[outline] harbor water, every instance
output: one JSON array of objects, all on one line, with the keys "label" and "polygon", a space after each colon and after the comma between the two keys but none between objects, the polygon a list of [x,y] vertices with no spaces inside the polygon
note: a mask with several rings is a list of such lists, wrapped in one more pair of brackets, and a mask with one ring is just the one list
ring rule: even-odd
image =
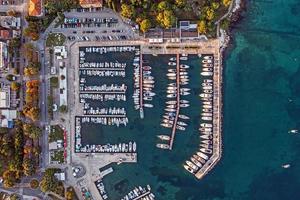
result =
[{"label": "harbor water", "polygon": [[[112,143],[136,141],[137,145],[138,159],[138,164],[113,164],[114,172],[106,176],[103,181],[110,200],[118,200],[135,187],[150,185],[157,200],[278,200],[289,200],[300,199],[300,192],[298,188],[300,183],[300,134],[288,133],[292,129],[300,129],[300,122],[299,118],[300,110],[300,83],[299,78],[300,56],[299,14],[300,2],[296,0],[278,1],[249,1],[243,20],[234,28],[233,45],[227,50],[224,60],[224,83],[223,90],[224,94],[223,147],[223,157],[211,172],[202,179],[198,180],[184,169],[182,165],[196,150],[199,144],[200,102],[199,94],[202,76],[200,76],[201,60],[197,55],[189,55],[188,61],[182,61],[191,66],[189,70],[191,94],[184,99],[190,100],[190,107],[182,109],[182,113],[192,117],[185,132],[177,131],[173,151],[159,149],[154,146],[158,141],[156,136],[162,134],[170,134],[170,130],[160,126],[166,99],[167,73],[167,64],[171,55],[144,55],[143,60],[149,61],[155,81],[153,108],[145,108],[145,119],[140,119],[139,112],[133,109],[132,85],[128,85],[128,93],[127,102],[119,104],[125,105],[129,122],[125,128],[105,127],[101,129],[97,126],[90,126],[84,131],[90,133],[85,142]],[[132,78],[133,70],[128,64],[126,71],[127,78],[125,78],[127,84],[133,84]],[[128,54],[123,60],[130,62],[131,58]],[[290,164],[289,169],[282,168],[283,164]],[[104,58],[114,60],[113,55],[108,55]]]}]

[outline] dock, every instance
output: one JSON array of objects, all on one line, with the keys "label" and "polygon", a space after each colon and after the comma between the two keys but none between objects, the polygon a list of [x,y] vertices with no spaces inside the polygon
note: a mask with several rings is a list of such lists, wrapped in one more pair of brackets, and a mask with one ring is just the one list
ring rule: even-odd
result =
[{"label": "dock", "polygon": [[144,193],[139,196],[134,198],[133,200],[139,200],[144,197],[150,194],[152,192],[148,191],[145,193]]},{"label": "dock", "polygon": [[177,53],[176,58],[176,84],[177,88],[176,93],[177,94],[176,99],[177,103],[176,104],[176,114],[173,125],[172,130],[171,136],[170,140],[169,149],[172,150],[175,137],[176,132],[176,128],[179,114],[180,108],[180,76],[180,72],[179,57],[179,53]]},{"label": "dock", "polygon": [[222,120],[221,121],[222,115],[221,111],[222,109],[222,58],[219,51],[214,53],[214,64],[213,85],[213,140],[213,148],[212,146],[213,152],[211,156],[199,171],[198,170],[195,174],[196,178],[200,179],[206,175],[218,162],[221,158],[222,152],[222,138],[221,134]]},{"label": "dock", "polygon": [[140,75],[140,89],[139,87],[140,91],[140,118],[143,119],[144,117],[143,102],[143,69],[142,65],[143,67],[142,57],[142,53],[140,53],[140,67],[139,65],[140,71],[139,69]]}]

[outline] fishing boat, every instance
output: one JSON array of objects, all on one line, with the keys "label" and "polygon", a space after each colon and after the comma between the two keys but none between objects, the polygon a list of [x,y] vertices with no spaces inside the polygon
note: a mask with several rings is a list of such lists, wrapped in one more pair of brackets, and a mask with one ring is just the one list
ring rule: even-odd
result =
[{"label": "fishing boat", "polygon": [[177,124],[181,126],[186,126],[188,125],[184,122],[178,121]]},{"label": "fishing boat", "polygon": [[143,80],[143,83],[146,84],[153,84],[154,82],[154,80]]},{"label": "fishing boat", "polygon": [[171,73],[176,73],[176,69],[168,69],[168,72]]},{"label": "fishing boat", "polygon": [[136,150],[136,142],[134,142],[132,146],[133,151],[135,152]]},{"label": "fishing boat", "polygon": [[172,105],[177,103],[178,102],[174,100],[172,101],[167,101],[166,104]]},{"label": "fishing boat", "polygon": [[180,96],[181,95],[185,96],[191,94],[188,92],[180,92]]},{"label": "fishing boat", "polygon": [[198,168],[202,167],[202,164],[196,159],[192,157],[191,156],[191,161],[198,167],[200,167]]},{"label": "fishing boat", "polygon": [[188,65],[182,64],[181,63],[180,68],[185,69],[187,69],[191,66]]},{"label": "fishing boat", "polygon": [[185,57],[180,57],[180,61],[181,60],[185,61],[188,60],[188,57],[187,57],[183,56]]},{"label": "fishing boat", "polygon": [[176,73],[167,73],[166,75],[169,77],[176,77]]},{"label": "fishing boat", "polygon": [[213,65],[211,64],[206,63],[202,65],[204,66],[202,67],[213,67]]},{"label": "fishing boat", "polygon": [[188,160],[187,159],[186,164],[194,170],[198,170],[198,167],[190,161]]},{"label": "fishing boat", "polygon": [[167,144],[162,144],[158,143],[160,144],[156,144],[156,147],[163,149],[168,149],[171,147]]},{"label": "fishing boat", "polygon": [[175,112],[176,110],[177,109],[169,108],[165,108],[165,111],[171,112]]},{"label": "fishing boat", "polygon": [[178,95],[174,94],[169,94],[168,93],[167,98],[174,98]]},{"label": "fishing boat", "polygon": [[180,104],[181,109],[182,108],[185,108],[191,106],[188,104]]},{"label": "fishing boat", "polygon": [[201,75],[204,76],[212,76],[213,74],[213,72],[201,72]]},{"label": "fishing boat", "polygon": [[205,56],[202,58],[206,59],[210,59],[210,60],[214,58],[211,56]]},{"label": "fishing boat", "polygon": [[172,105],[168,105],[165,107],[170,108],[176,108],[178,106],[175,104],[170,104]]},{"label": "fishing boat", "polygon": [[211,139],[212,139],[212,135],[200,135],[200,138],[204,139],[208,139],[206,140]]},{"label": "fishing boat", "polygon": [[178,125],[176,125],[176,129],[184,131],[185,129],[186,128]]},{"label": "fishing boat", "polygon": [[210,94],[202,93],[198,96],[203,97],[212,97],[214,95]]},{"label": "fishing boat", "polygon": [[185,169],[189,172],[193,174],[197,171],[193,169],[187,165],[183,165]]},{"label": "fishing boat", "polygon": [[208,79],[204,79],[204,83],[212,83],[213,81],[214,80]]},{"label": "fishing boat", "polygon": [[162,123],[161,122],[161,126],[168,128],[171,128],[172,126],[172,124]]},{"label": "fishing boat", "polygon": [[166,135],[157,135],[157,136],[159,139],[169,141],[170,140],[170,136]]},{"label": "fishing boat", "polygon": [[206,154],[199,151],[198,150],[197,155],[206,160],[208,160],[208,156]]},{"label": "fishing boat", "polygon": [[190,119],[188,116],[181,114],[180,113],[178,117],[182,119]]},{"label": "fishing boat", "polygon": [[212,119],[212,117],[208,117],[205,116],[201,117],[201,119],[207,121],[211,121]]},{"label": "fishing boat", "polygon": [[212,63],[212,60],[208,59],[204,59],[206,60],[202,60],[202,63]]},{"label": "fishing boat", "polygon": [[151,101],[153,100],[153,97],[150,97],[146,96],[148,97],[143,97],[144,100]]},{"label": "fishing boat", "polygon": [[153,105],[151,104],[146,103],[145,102],[144,107],[150,108],[153,108]]},{"label": "fishing boat", "polygon": [[149,66],[143,66],[143,70],[151,70],[151,67]]},{"label": "fishing boat", "polygon": [[189,103],[189,101],[187,100],[180,100],[180,103]]},{"label": "fishing boat", "polygon": [[214,70],[211,68],[203,68],[202,70],[206,72],[210,72]]},{"label": "fishing boat", "polygon": [[206,127],[211,128],[212,126],[212,124],[205,123],[201,123],[200,126],[202,127]]},{"label": "fishing boat", "polygon": [[176,90],[167,90],[166,92],[169,94],[175,94],[176,92]]},{"label": "fishing boat", "polygon": [[211,154],[212,154],[212,149],[202,148],[199,149],[199,150],[204,153]]}]

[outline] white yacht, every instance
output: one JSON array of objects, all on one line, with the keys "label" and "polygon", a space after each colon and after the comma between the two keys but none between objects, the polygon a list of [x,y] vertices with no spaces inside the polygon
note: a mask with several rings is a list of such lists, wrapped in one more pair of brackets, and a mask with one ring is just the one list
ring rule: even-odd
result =
[{"label": "white yacht", "polygon": [[212,149],[204,148],[200,148],[199,150],[204,153],[211,154],[212,154]]},{"label": "white yacht", "polygon": [[182,119],[190,119],[188,116],[179,114],[179,116],[178,117]]},{"label": "white yacht", "polygon": [[167,144],[156,144],[156,147],[163,149],[168,149],[171,147]]},{"label": "white yacht", "polygon": [[193,169],[187,165],[183,165],[185,169],[189,172],[193,174],[197,171]]},{"label": "white yacht", "polygon": [[151,104],[146,103],[145,102],[144,107],[150,108],[153,108],[153,105]]},{"label": "white yacht", "polygon": [[202,166],[202,165],[198,160],[193,157],[191,157],[191,161],[198,167],[201,168]]},{"label": "white yacht", "polygon": [[170,140],[170,136],[166,135],[157,135],[157,136],[159,139],[169,141]]},{"label": "white yacht", "polygon": [[188,160],[187,159],[186,164],[194,170],[198,170],[198,168],[195,164]]},{"label": "white yacht", "polygon": [[206,160],[208,160],[209,157],[205,154],[201,152],[197,152],[197,155],[202,158]]},{"label": "white yacht", "polygon": [[212,76],[213,74],[213,72],[201,72],[201,75],[204,76]]}]

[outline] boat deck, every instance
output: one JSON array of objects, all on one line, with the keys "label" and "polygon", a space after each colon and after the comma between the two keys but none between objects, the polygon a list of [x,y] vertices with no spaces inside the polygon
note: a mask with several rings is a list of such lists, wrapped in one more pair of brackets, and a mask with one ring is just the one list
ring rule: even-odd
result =
[{"label": "boat deck", "polygon": [[177,91],[176,89],[177,94],[176,99],[176,113],[172,129],[172,132],[170,140],[169,149],[172,150],[175,137],[176,132],[176,128],[179,114],[180,108],[180,76],[180,72],[179,57],[179,53],[177,53],[176,56],[176,72],[177,70],[176,77],[176,83]]}]

